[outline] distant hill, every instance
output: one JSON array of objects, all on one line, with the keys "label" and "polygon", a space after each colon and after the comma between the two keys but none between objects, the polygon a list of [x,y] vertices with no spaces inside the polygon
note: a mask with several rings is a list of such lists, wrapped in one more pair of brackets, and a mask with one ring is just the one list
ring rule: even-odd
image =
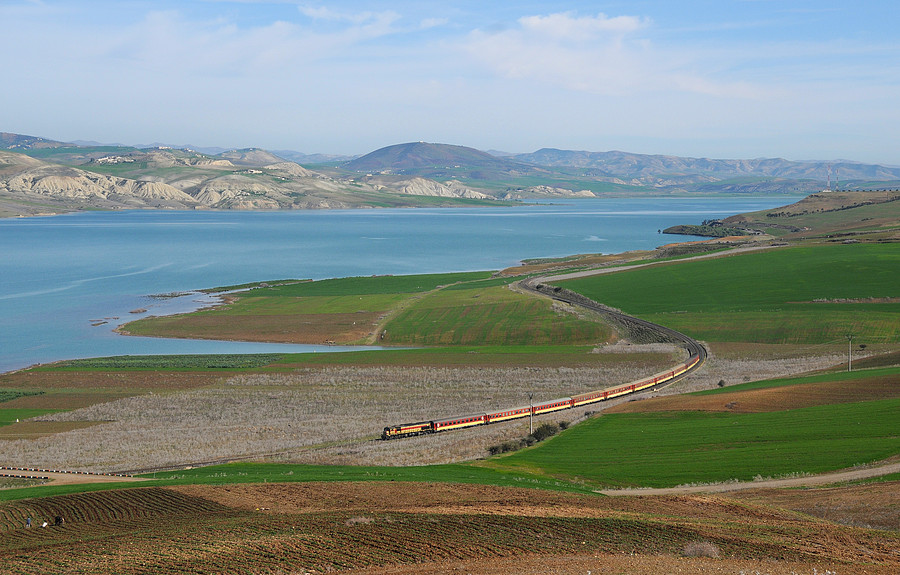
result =
[{"label": "distant hill", "polygon": [[592,169],[623,178],[671,177],[682,178],[693,176],[705,176],[719,180],[746,176],[787,179],[801,179],[827,181],[829,169],[833,180],[900,180],[900,168],[844,161],[832,162],[821,161],[809,162],[791,161],[779,158],[767,158],[742,160],[695,158],[661,155],[645,155],[618,151],[598,152],[574,151],[545,148],[532,153],[514,155],[517,161],[548,167],[571,167]]},{"label": "distant hill", "polygon": [[0,133],[0,217],[87,209],[158,208],[183,209],[291,209],[457,205],[461,202],[489,203],[495,200],[526,200],[534,198],[621,197],[640,195],[807,195],[824,189],[830,173],[833,189],[847,190],[900,189],[900,168],[847,161],[796,162],[778,158],[742,159],[717,159],[637,154],[619,151],[595,152],[545,148],[529,154],[491,153],[460,145],[414,142],[386,146],[358,158],[304,154],[287,150],[205,148],[201,151],[162,145],[143,147],[101,144],[94,142],[68,143],[14,133]]},{"label": "distant hill", "polygon": [[4,132],[0,132],[0,149],[15,150],[27,150],[41,148],[59,147],[67,145],[63,143],[38,137]]},{"label": "distant hill", "polygon": [[90,209],[210,209],[265,210],[370,207],[440,206],[490,202],[491,197],[467,186],[443,184],[426,180],[394,181],[390,179],[369,183],[345,175],[314,172],[262,149],[231,150],[215,155],[164,146],[141,149],[123,146],[82,146],[5,133],[3,143],[8,150],[0,150],[0,216],[49,214]]},{"label": "distant hill", "polygon": [[495,180],[532,174],[546,173],[546,171],[535,166],[494,156],[488,153],[472,148],[456,145],[414,142],[394,145],[382,148],[343,164],[342,169],[359,172],[412,175],[441,180],[457,178]]},{"label": "distant hill", "polygon": [[232,150],[220,153],[217,157],[229,160],[235,165],[260,166],[284,162],[285,159],[265,150],[254,148],[239,150]]},{"label": "distant hill", "polygon": [[319,164],[345,162],[352,160],[355,156],[340,155],[332,154],[307,154],[290,150],[272,150],[273,153],[287,160],[301,164]]}]

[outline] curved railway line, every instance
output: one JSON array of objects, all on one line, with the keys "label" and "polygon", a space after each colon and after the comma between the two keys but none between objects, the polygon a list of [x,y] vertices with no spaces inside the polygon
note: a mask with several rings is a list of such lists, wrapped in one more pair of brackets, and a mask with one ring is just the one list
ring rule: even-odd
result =
[{"label": "curved railway line", "polygon": [[577,293],[545,283],[551,278],[541,277],[522,280],[517,284],[521,289],[597,313],[631,333],[650,334],[657,340],[682,346],[689,354],[688,360],[661,372],[624,384],[563,398],[490,412],[401,424],[385,427],[380,437],[385,440],[428,434],[483,425],[578,407],[667,385],[696,370],[704,363],[707,357],[707,350],[697,341],[675,330],[648,321],[633,317],[603,305]]}]

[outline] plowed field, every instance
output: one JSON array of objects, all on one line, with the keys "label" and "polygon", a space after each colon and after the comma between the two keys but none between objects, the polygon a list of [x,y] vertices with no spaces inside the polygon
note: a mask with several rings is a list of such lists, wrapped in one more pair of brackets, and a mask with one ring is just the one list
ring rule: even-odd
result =
[{"label": "plowed field", "polygon": [[606,413],[625,413],[675,411],[695,411],[753,413],[790,410],[821,405],[867,401],[900,397],[900,383],[894,375],[875,378],[867,378],[859,382],[831,381],[774,387],[762,389],[719,393],[708,395],[677,395],[630,402],[607,409]]},{"label": "plowed field", "polygon": [[[320,573],[325,571],[383,573],[550,573],[741,572],[813,574],[813,570],[851,575],[859,573],[888,574],[900,570],[900,533],[847,527],[765,505],[715,496],[631,497],[609,498],[510,488],[429,484],[322,483],[131,489],[4,503],[0,508],[0,557],[4,573]],[[25,516],[40,521],[58,515],[66,518],[63,526],[23,528]]]}]

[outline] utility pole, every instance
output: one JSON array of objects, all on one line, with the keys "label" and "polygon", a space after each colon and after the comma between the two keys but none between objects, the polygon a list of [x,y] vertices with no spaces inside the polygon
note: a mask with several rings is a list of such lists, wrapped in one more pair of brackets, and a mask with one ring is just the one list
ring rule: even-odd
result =
[{"label": "utility pole", "polygon": [[852,340],[853,334],[847,334],[848,344],[848,372],[852,371]]},{"label": "utility pole", "polygon": [[530,411],[530,434],[533,434],[534,429],[533,428],[533,393],[529,393]]}]

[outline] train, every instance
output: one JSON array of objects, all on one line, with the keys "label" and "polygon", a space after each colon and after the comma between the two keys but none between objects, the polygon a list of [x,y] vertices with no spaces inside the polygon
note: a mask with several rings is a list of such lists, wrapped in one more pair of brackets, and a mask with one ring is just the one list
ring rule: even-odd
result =
[{"label": "train", "polygon": [[699,365],[705,357],[704,349],[698,345],[687,362],[665,371],[623,385],[519,407],[504,409],[499,411],[388,426],[383,429],[381,439],[386,440],[428,434],[489,424],[574,408],[642,391],[671,381]]}]

